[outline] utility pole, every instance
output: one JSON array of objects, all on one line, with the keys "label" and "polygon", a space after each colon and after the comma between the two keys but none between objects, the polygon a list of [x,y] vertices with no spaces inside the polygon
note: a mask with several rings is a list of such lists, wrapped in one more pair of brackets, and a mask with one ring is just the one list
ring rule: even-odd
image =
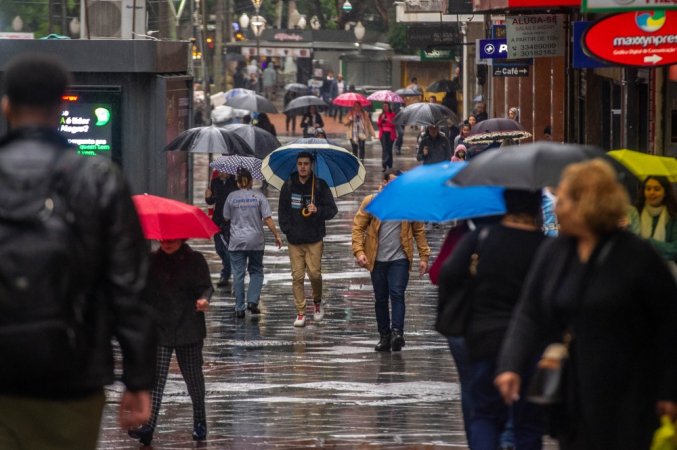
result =
[{"label": "utility pole", "polygon": [[216,0],[215,11],[216,15],[214,52],[213,59],[214,57],[213,63],[215,90],[216,92],[225,90],[224,87],[224,69],[223,65],[224,57],[223,51],[224,35],[224,18],[225,0]]}]

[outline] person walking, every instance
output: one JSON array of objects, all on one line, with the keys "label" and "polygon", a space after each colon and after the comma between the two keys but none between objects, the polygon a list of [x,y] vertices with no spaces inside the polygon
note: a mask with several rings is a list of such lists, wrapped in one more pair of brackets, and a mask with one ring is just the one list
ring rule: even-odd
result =
[{"label": "person walking", "polygon": [[259,113],[255,122],[255,126],[267,131],[274,136],[277,137],[276,130],[274,125],[271,121],[267,113]]},{"label": "person walking", "polygon": [[315,128],[324,128],[324,123],[322,117],[319,113],[315,105],[311,105],[306,112],[303,117],[300,125],[303,131],[303,137],[306,138],[313,137],[315,133]]},{"label": "person walking", "polygon": [[10,130],[0,141],[0,233],[4,242],[0,248],[0,349],[0,449],[96,449],[105,400],[104,387],[115,381],[112,337],[119,341],[122,358],[120,379],[124,385],[118,415],[118,424],[123,429],[142,425],[150,415],[150,392],[154,378],[156,337],[151,310],[138,298],[146,282],[148,260],[146,243],[124,177],[110,158],[81,157],[57,130],[62,110],[61,101],[71,81],[71,75],[60,62],[49,56],[33,54],[11,59],[4,67],[1,108]]},{"label": "person walking", "polygon": [[263,87],[265,98],[274,102],[275,98],[275,90],[277,83],[277,73],[272,63],[268,63],[262,75],[263,81]]},{"label": "person walking", "polygon": [[[423,223],[403,221],[390,221],[382,222],[364,210],[376,196],[372,194],[365,198],[354,218],[352,230],[352,251],[358,265],[370,271],[374,291],[377,326],[380,337],[374,351],[399,351],[405,346],[404,331],[405,307],[405,292],[409,277],[409,270],[413,263],[415,241],[419,256],[418,272],[420,276],[427,272],[430,249],[427,242]],[[384,186],[394,180],[402,173],[398,170],[389,169],[384,174]],[[390,305],[392,305],[392,321],[391,318]]]},{"label": "person walking", "polygon": [[449,142],[443,134],[439,130],[438,126],[427,126],[427,132],[422,138],[419,143],[417,152],[416,159],[423,162],[423,164],[432,164],[444,161],[450,161],[452,156],[451,148]]},{"label": "person walking", "polygon": [[[336,85],[336,97],[337,97],[345,92],[348,92],[348,86],[344,80],[343,75],[339,73],[337,76]],[[344,114],[344,107],[340,106],[336,106],[334,110],[333,118],[342,123]]]},{"label": "person walking", "polygon": [[[291,135],[295,135],[296,119],[296,115],[292,112],[285,112],[285,128],[288,134],[291,130]],[[290,90],[286,92],[283,100],[285,109],[290,102],[297,97],[296,93]]]},{"label": "person walking", "polygon": [[388,169],[392,168],[393,164],[393,144],[397,136],[396,126],[392,123],[395,116],[395,113],[391,111],[389,103],[383,103],[383,111],[379,116],[377,122],[382,149],[382,165],[384,173]]},{"label": "person walking", "polygon": [[464,144],[465,139],[470,135],[471,131],[471,125],[468,123],[463,123],[462,127],[461,128],[460,134],[454,138],[453,144],[453,148],[456,149],[459,145]]},{"label": "person walking", "polygon": [[451,159],[452,162],[459,162],[464,161],[466,160],[466,156],[467,150],[466,146],[462,144],[460,144],[454,149],[454,154]]},{"label": "person walking", "polygon": [[544,244],[535,258],[505,339],[498,363],[495,382],[505,401],[511,403],[526,392],[525,374],[535,357],[548,343],[564,343],[568,356],[562,390],[563,402],[552,411],[550,429],[556,435],[562,449],[633,450],[650,448],[653,432],[659,426],[657,414],[668,415],[673,422],[677,417],[677,359],[674,354],[677,342],[677,286],[664,261],[649,243],[617,226],[629,208],[628,197],[609,164],[599,159],[570,165],[563,173],[559,187],[556,208],[560,229],[559,237]]},{"label": "person walking", "polygon": [[252,189],[253,183],[252,175],[246,168],[240,167],[237,174],[237,184],[239,189],[231,194],[226,202],[223,211],[224,220],[230,223],[230,237],[228,250],[231,256],[231,262],[233,270],[233,283],[235,299],[235,313],[237,318],[245,318],[245,293],[244,288],[245,270],[249,273],[250,280],[246,298],[246,307],[253,316],[261,313],[258,307],[264,277],[263,273],[264,235],[263,224],[265,223],[274,236],[277,247],[281,249],[282,241],[273,221],[270,207],[266,198],[261,192]]},{"label": "person walking", "polygon": [[347,113],[343,123],[350,128],[348,129],[347,135],[352,147],[352,151],[355,156],[360,158],[361,161],[364,161],[365,155],[365,146],[366,140],[371,139],[374,134],[372,123],[368,113],[363,110],[362,106],[359,102],[355,102],[352,107],[351,111]]},{"label": "person walking", "polygon": [[497,358],[522,286],[538,248],[546,238],[541,229],[541,191],[527,191],[507,189],[503,192],[507,211],[500,222],[465,234],[442,267],[440,274],[440,304],[457,295],[457,290],[466,288],[467,279],[472,279],[472,285],[464,295],[463,301],[469,304],[468,320],[465,324],[464,343],[466,348],[469,379],[460,382],[470,384],[470,403],[472,407],[469,430],[469,446],[474,450],[496,450],[502,442],[502,435],[508,423],[514,430],[515,448],[539,450],[542,446],[543,427],[540,418],[540,409],[522,399],[510,408],[502,402],[500,394],[493,384]]},{"label": "person walking", "polygon": [[212,217],[213,222],[219,227],[220,231],[214,235],[214,242],[217,255],[221,258],[222,266],[220,273],[220,277],[217,283],[217,287],[228,287],[231,274],[231,267],[228,250],[228,243],[230,234],[229,225],[223,218],[223,208],[227,198],[230,194],[238,189],[235,179],[229,174],[218,171],[218,175],[211,180],[209,188],[205,192],[205,202],[209,205],[214,205],[214,209]]},{"label": "person walking", "polygon": [[297,316],[293,326],[300,327],[305,326],[306,316],[306,302],[304,292],[304,279],[307,272],[311,284],[314,307],[314,320],[319,321],[324,317],[324,308],[322,304],[322,282],[321,261],[323,250],[323,239],[326,234],[325,222],[333,218],[338,211],[331,192],[326,182],[317,176],[312,169],[313,155],[307,152],[300,152],[297,157],[297,171],[291,174],[284,184],[280,193],[278,214],[280,227],[287,239],[292,272],[292,284]]},{"label": "person walking", "polygon": [[139,428],[130,430],[128,434],[144,445],[150,445],[156,427],[172,356],[174,352],[193,405],[193,424],[192,439],[198,441],[206,440],[207,434],[202,347],[206,335],[205,316],[213,290],[211,282],[209,268],[203,255],[195,251],[182,239],[160,240],[160,248],[152,254],[147,287],[143,294],[144,301],[152,307],[155,313],[159,335],[155,385],[152,392],[152,413],[149,421]]}]

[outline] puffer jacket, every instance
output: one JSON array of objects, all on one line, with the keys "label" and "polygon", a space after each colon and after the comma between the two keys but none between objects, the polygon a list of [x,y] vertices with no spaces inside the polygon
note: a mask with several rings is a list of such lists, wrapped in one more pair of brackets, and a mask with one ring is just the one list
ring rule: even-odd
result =
[{"label": "puffer jacket", "polygon": [[[17,386],[0,385],[0,393],[40,398],[78,398],[95,392],[114,381],[111,337],[115,337],[121,345],[124,362],[121,380],[130,391],[144,390],[153,388],[156,345],[156,337],[150,310],[138,297],[146,282],[149,253],[129,191],[121,173],[111,160],[101,157],[73,157],[77,161],[62,180],[66,197],[73,215],[73,226],[80,239],[80,265],[85,268],[77,277],[80,291],[86,298],[84,316],[88,345],[88,355],[84,370],[64,381]],[[73,151],[65,138],[54,130],[47,128],[19,128],[0,139],[0,190],[4,183],[21,182],[28,186],[46,182],[53,167],[56,152]],[[21,205],[3,198],[3,207],[17,207]],[[40,247],[40,236],[36,236],[35,245]]]},{"label": "puffer jacket", "polygon": [[[376,195],[371,194],[365,198],[354,218],[352,230],[352,247],[353,253],[356,258],[363,254],[367,255],[367,263],[366,268],[371,272],[374,267],[378,249],[381,221],[364,210]],[[420,260],[428,262],[431,252],[426,240],[424,224],[419,222],[402,221],[400,239],[403,250],[409,262],[409,266],[412,267],[414,254],[414,240],[415,240],[419,255]]]}]

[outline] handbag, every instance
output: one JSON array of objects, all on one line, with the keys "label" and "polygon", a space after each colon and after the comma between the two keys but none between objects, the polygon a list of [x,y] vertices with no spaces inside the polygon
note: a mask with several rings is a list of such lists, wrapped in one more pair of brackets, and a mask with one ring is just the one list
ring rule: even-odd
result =
[{"label": "handbag", "polygon": [[358,132],[358,140],[360,140],[365,141],[367,138],[366,134],[364,132],[360,132],[359,134]]},{"label": "handbag", "polygon": [[480,258],[480,250],[489,233],[489,228],[484,228],[479,233],[475,251],[471,256],[468,270],[470,275],[461,287],[457,289],[447,298],[440,289],[438,308],[438,313],[434,329],[444,336],[464,336],[471,311],[471,303],[469,299],[475,284],[475,279]]}]

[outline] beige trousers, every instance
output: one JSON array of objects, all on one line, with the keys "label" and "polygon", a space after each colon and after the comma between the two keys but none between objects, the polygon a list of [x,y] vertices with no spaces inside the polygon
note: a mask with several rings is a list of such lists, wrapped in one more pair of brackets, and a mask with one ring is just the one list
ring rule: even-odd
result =
[{"label": "beige trousers", "polygon": [[292,285],[296,309],[298,314],[305,314],[306,306],[306,302],[304,292],[304,284],[305,274],[307,273],[311,283],[313,300],[316,304],[321,302],[322,294],[321,260],[323,251],[323,241],[319,241],[311,244],[300,244],[298,245],[288,244],[288,248],[292,272]]}]

